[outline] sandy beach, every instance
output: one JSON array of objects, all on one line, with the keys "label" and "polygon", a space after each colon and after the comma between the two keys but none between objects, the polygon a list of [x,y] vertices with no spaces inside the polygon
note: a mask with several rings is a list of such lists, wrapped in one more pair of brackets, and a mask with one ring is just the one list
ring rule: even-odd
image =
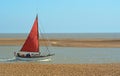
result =
[{"label": "sandy beach", "polygon": [[120,76],[120,64],[48,64],[32,63],[1,63],[0,66],[0,76]]},{"label": "sandy beach", "polygon": [[[103,47],[105,48],[112,47],[110,48],[114,47],[112,48],[116,47],[114,48],[120,47],[120,39],[49,39],[49,43],[53,46],[68,47],[101,47],[102,48]],[[0,41],[0,45],[23,45],[23,44],[25,40],[26,39],[22,39],[8,38],[1,38]],[[46,45],[44,46],[48,45],[46,44],[46,40],[44,39],[40,39],[39,41],[41,46],[42,46]]]}]

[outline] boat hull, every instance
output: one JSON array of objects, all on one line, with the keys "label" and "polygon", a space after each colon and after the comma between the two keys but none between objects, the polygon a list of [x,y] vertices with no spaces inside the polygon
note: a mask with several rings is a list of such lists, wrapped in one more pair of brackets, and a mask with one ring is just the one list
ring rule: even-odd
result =
[{"label": "boat hull", "polygon": [[40,57],[32,58],[28,58],[16,57],[16,60],[25,61],[33,61],[42,60],[50,58],[51,57]]},{"label": "boat hull", "polygon": [[[33,56],[28,56],[30,57],[26,56],[25,57],[26,53],[21,53],[23,54],[21,55],[17,55],[17,53],[15,54],[16,60],[27,61],[31,61],[42,60],[47,59],[54,55],[56,54],[53,54],[43,55],[37,54],[37,56],[35,52],[34,55],[32,52]],[[19,51],[18,53],[20,53]],[[22,55],[24,54],[24,56]]]}]

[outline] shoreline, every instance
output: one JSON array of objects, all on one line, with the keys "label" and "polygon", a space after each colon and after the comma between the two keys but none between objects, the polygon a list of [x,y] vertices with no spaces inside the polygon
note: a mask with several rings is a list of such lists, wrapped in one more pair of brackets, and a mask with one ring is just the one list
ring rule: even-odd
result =
[{"label": "shoreline", "polygon": [[32,63],[0,63],[0,75],[3,76],[80,76],[78,75],[83,76],[119,76],[120,74],[120,63],[116,64],[48,64]]},{"label": "shoreline", "polygon": [[[93,39],[49,39],[49,43],[53,46],[62,47],[93,47],[98,48],[96,47],[103,48],[113,48],[111,47],[116,48],[120,48],[120,39],[95,39],[91,38]],[[1,45],[5,46],[9,45],[7,46],[12,45],[19,45],[17,46],[22,45],[23,45],[23,44],[25,41],[25,39],[19,38],[0,38],[0,45],[3,46]],[[46,44],[46,39],[39,39],[39,42],[41,46],[48,46],[47,42]]]}]

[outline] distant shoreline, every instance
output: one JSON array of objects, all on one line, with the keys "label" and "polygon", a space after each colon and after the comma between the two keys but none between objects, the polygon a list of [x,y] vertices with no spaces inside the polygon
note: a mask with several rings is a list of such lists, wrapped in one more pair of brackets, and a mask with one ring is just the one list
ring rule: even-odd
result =
[{"label": "distant shoreline", "polygon": [[[49,39],[49,43],[53,46],[64,47],[94,47],[98,48],[96,47],[105,48],[113,48],[111,47],[116,48],[120,48],[120,39],[101,39],[103,38],[99,39],[95,38],[96,39],[92,38],[90,39]],[[23,44],[25,40],[26,39],[20,38],[0,38],[0,43],[1,47],[3,44],[3,46],[12,45],[23,45]],[[46,46],[47,44],[46,43],[46,39],[40,39],[39,41],[41,46]]]}]

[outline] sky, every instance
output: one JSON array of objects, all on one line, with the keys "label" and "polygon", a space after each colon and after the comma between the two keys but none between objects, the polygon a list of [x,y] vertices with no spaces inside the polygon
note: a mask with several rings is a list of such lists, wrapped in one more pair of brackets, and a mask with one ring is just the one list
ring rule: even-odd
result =
[{"label": "sky", "polygon": [[39,17],[39,29],[40,29],[46,33],[120,33],[120,0],[0,0],[0,33],[29,33],[35,19],[36,15],[37,13]]}]

